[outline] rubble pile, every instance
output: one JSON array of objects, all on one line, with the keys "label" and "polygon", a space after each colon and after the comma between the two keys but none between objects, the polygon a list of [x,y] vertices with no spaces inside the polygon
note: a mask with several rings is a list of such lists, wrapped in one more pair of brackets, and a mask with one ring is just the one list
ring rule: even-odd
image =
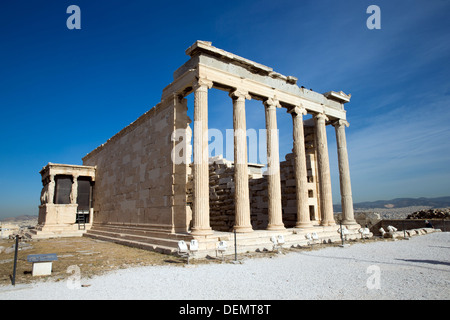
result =
[{"label": "rubble pile", "polygon": [[439,209],[435,209],[421,210],[408,215],[406,219],[450,219],[450,208],[441,208]]}]

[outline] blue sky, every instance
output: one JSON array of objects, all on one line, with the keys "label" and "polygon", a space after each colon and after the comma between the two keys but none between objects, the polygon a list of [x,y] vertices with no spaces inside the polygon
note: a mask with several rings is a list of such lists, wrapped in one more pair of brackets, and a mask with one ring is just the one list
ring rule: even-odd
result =
[{"label": "blue sky", "polygon": [[[356,0],[340,1],[323,0],[309,1],[118,1],[104,0],[38,1],[2,0],[0,6],[0,106],[2,113],[0,129],[0,217],[38,213],[41,184],[39,170],[49,162],[81,164],[81,158],[159,102],[163,88],[173,80],[172,73],[188,59],[183,51],[197,40],[212,41],[215,46],[271,67],[279,73],[296,76],[299,84],[321,93],[341,90],[352,95],[351,103],[346,104],[349,126],[347,136],[354,202],[402,197],[441,196],[450,195],[450,21],[448,17],[450,2],[443,0],[413,1]],[[224,130],[232,127],[232,104],[226,93],[211,89],[209,127]],[[281,108],[277,113],[280,132],[280,158],[292,149],[292,125],[290,116]],[[333,197],[335,204],[340,201],[335,136],[332,126],[328,132]],[[247,128],[264,129],[264,113],[260,101],[248,101],[247,106]],[[81,30],[68,30],[66,8],[73,3],[81,8]],[[366,25],[368,5],[377,4],[381,10],[381,30],[369,30]]]}]

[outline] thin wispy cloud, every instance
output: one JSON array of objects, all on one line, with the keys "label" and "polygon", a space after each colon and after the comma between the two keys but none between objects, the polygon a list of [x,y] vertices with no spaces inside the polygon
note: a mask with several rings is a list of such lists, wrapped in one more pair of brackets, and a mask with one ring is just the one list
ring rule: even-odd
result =
[{"label": "thin wispy cloud", "polygon": [[[450,125],[450,114],[447,109],[450,104],[450,97],[447,96],[440,100],[429,100],[426,106],[420,110],[413,105],[403,105],[385,114],[381,114],[374,118],[370,126],[354,131],[347,129],[347,136],[352,178],[355,187],[353,191],[356,198],[362,199],[375,200],[381,197],[388,198],[398,192],[398,185],[402,184],[410,190],[414,190],[414,194],[432,195],[437,193],[443,195],[450,190],[450,181],[444,178],[450,176]],[[431,176],[437,177],[432,186],[423,191],[424,187],[429,181]],[[375,192],[372,186],[384,181],[384,187]],[[336,158],[332,155],[332,161],[336,163]],[[413,185],[409,185],[408,181],[414,181]]]}]

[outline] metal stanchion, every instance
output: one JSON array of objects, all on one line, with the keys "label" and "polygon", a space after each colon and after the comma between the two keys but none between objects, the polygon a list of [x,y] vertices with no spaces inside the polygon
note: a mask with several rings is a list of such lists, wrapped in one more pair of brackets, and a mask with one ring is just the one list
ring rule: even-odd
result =
[{"label": "metal stanchion", "polygon": [[236,228],[234,231],[234,238],[235,254],[235,262],[237,262],[237,241]]},{"label": "metal stanchion", "polygon": [[14,261],[13,272],[12,281],[12,285],[15,286],[16,271],[17,263],[18,248],[19,240],[19,235],[16,235],[15,250]]}]

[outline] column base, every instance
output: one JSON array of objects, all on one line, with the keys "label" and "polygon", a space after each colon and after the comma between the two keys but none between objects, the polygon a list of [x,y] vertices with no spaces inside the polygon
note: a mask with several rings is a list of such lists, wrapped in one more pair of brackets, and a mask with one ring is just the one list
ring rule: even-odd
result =
[{"label": "column base", "polygon": [[331,221],[325,220],[320,222],[320,226],[332,226],[336,225],[335,221]]},{"label": "column base", "polygon": [[296,224],[295,227],[296,228],[312,228],[313,226],[312,222],[300,222]]},{"label": "column base", "polygon": [[252,226],[235,226],[234,229],[236,232],[237,233],[248,233],[253,232],[253,230]]},{"label": "column base", "polygon": [[196,236],[203,236],[212,235],[214,233],[212,229],[210,228],[206,229],[192,229],[191,231],[191,235]]},{"label": "column base", "polygon": [[268,225],[267,230],[272,231],[285,230],[286,228],[285,229],[284,225]]},{"label": "column base", "polygon": [[357,220],[352,219],[354,220],[342,220],[341,224],[342,223],[344,225],[354,225],[359,224],[355,221]]}]

